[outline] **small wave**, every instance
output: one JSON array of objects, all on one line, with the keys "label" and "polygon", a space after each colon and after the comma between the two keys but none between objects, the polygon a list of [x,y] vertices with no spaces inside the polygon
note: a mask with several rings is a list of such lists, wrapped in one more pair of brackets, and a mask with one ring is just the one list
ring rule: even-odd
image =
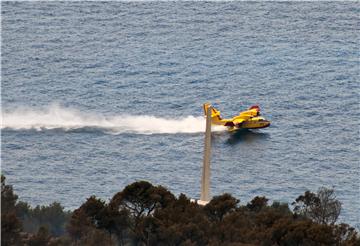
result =
[{"label": "small wave", "polygon": [[[52,105],[42,109],[18,108],[13,110],[2,112],[1,129],[23,130],[34,129],[40,131],[45,130],[60,129],[66,131],[70,131],[93,128],[102,130],[104,133],[115,134],[127,133],[146,134],[164,134],[187,133],[199,133],[205,131],[205,121],[204,117],[200,117],[188,116],[168,119],[149,115],[127,115],[125,114],[109,116],[91,113],[85,113],[75,109],[62,107],[58,105]],[[212,131],[224,131],[225,127],[214,127]]]}]

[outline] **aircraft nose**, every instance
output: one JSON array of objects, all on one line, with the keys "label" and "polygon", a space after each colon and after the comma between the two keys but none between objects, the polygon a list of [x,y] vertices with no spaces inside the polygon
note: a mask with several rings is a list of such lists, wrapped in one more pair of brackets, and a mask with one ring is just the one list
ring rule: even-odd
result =
[{"label": "aircraft nose", "polygon": [[270,121],[266,120],[265,123],[267,123],[263,126],[265,127],[269,127],[271,125]]}]

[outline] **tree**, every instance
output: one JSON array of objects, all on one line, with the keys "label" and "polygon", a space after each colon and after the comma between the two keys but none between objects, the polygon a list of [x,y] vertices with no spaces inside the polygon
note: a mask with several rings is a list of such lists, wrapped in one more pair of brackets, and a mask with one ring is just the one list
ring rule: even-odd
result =
[{"label": "tree", "polygon": [[17,217],[21,220],[24,221],[25,218],[29,216],[31,210],[31,206],[27,203],[22,201],[18,201],[15,207]]},{"label": "tree", "polygon": [[47,246],[49,242],[51,237],[50,238],[49,232],[47,228],[43,226],[41,226],[36,234],[32,236],[31,237],[28,241],[27,244],[30,246]]},{"label": "tree", "polygon": [[[64,234],[65,230],[65,225],[68,220],[70,216],[70,212],[65,212],[61,204],[57,202],[53,202],[53,203],[47,206],[37,206],[33,209],[30,208],[27,215],[24,219],[24,225],[26,225],[26,229],[34,230],[39,230],[41,226],[45,226],[48,230],[50,235],[55,236],[60,236]],[[22,205],[24,211],[26,211],[24,207],[26,204]],[[17,207],[20,207],[20,204],[17,204]],[[32,232],[34,231],[29,231]]]},{"label": "tree", "polygon": [[153,212],[155,208],[160,207],[166,207],[175,200],[175,196],[162,186],[155,187],[151,183],[144,181],[139,181],[125,187],[123,191],[116,194],[112,199],[110,203],[113,208],[117,208],[120,210],[124,208],[130,211],[130,212],[134,217],[136,226],[141,216],[148,216]]},{"label": "tree", "polygon": [[295,206],[294,209],[295,213],[309,218],[318,223],[325,224],[334,224],[337,220],[340,214],[341,208],[341,203],[337,200],[333,189],[328,189],[323,187],[318,190],[317,194],[307,191],[302,195],[301,195],[291,204]]},{"label": "tree", "polygon": [[284,218],[277,221],[271,229],[271,239],[274,245],[307,245],[311,246],[322,245],[335,245],[335,241],[330,227],[326,225],[317,224],[308,219],[304,220],[293,220],[289,218]]},{"label": "tree", "polygon": [[82,207],[78,208],[83,211],[90,220],[92,224],[93,224],[96,226],[98,225],[99,215],[104,208],[106,207],[105,202],[100,199],[96,198],[96,196],[90,196],[85,203],[80,206]]},{"label": "tree", "polygon": [[135,244],[139,241],[147,242],[146,230],[149,228],[143,225],[149,225],[152,223],[145,223],[146,217],[151,216],[156,209],[164,208],[172,204],[175,200],[174,195],[165,188],[161,186],[154,186],[150,183],[146,181],[140,181],[126,186],[124,190],[116,194],[109,203],[110,211],[114,209],[119,212],[124,211],[128,211],[131,219],[129,220],[128,226],[133,234],[133,238],[135,239]]},{"label": "tree", "polygon": [[349,225],[342,223],[338,225],[332,225],[333,229],[333,233],[335,237],[336,243],[338,245],[349,245],[347,246],[354,245],[360,245],[360,237],[358,237],[357,230],[356,232],[355,228],[349,226]]},{"label": "tree", "polygon": [[6,185],[5,180],[6,180],[5,176],[1,175],[1,245],[21,245],[21,240],[20,233],[22,229],[22,225],[21,221],[17,218],[15,206],[17,201],[18,197],[13,191],[12,185]]},{"label": "tree", "polygon": [[116,244],[108,235],[106,232],[95,228],[87,228],[90,229],[86,231],[84,235],[78,242],[78,243],[74,245],[78,245],[95,246],[102,245],[111,246],[115,246]]},{"label": "tree", "polygon": [[73,212],[69,222],[66,228],[70,236],[75,242],[81,239],[93,226],[90,219],[86,213],[82,210],[79,208]]},{"label": "tree", "polygon": [[271,208],[272,208],[281,213],[285,215],[289,215],[292,214],[291,210],[290,210],[288,205],[287,203],[283,203],[276,201],[275,200],[271,206]]},{"label": "tree", "polygon": [[22,245],[20,233],[22,229],[22,225],[20,221],[16,216],[15,212],[13,210],[12,212],[2,213],[1,216],[1,245],[3,246],[7,246],[7,245],[11,246]]},{"label": "tree", "polygon": [[251,211],[256,212],[258,212],[263,208],[267,206],[268,199],[266,197],[262,197],[256,196],[257,197],[253,198],[251,202],[247,204],[247,208]]},{"label": "tree", "polygon": [[144,227],[142,230],[146,240],[144,243],[148,241],[150,245],[208,245],[209,237],[211,234],[211,224],[202,206],[190,201],[184,194],[180,194],[179,198],[164,208],[160,207],[155,210],[152,217],[146,217],[144,222],[139,225]]},{"label": "tree", "polygon": [[110,235],[110,238],[113,233],[117,237],[119,244],[123,245],[124,243],[125,232],[128,230],[130,222],[130,213],[127,209],[123,209],[119,210],[109,205],[108,205],[102,209],[99,213],[97,217],[97,227],[101,229],[105,229]]},{"label": "tree", "polygon": [[[67,229],[71,237],[76,241],[85,243],[96,242],[97,239],[105,237],[104,236],[103,232],[107,233],[108,240],[112,241],[112,235],[115,234],[118,239],[120,244],[123,244],[123,232],[128,228],[129,220],[129,212],[126,210],[119,210],[112,207],[108,205],[103,201],[99,199],[94,196],[91,196],[80,207],[74,211],[69,223]],[[92,241],[85,240],[84,237],[90,236]]]},{"label": "tree", "polygon": [[222,221],[224,216],[228,213],[229,213],[235,210],[239,201],[239,200],[233,197],[230,194],[226,193],[225,194],[218,196],[213,197],[213,198],[204,208],[205,211],[208,215],[210,219],[217,221]]},{"label": "tree", "polygon": [[13,191],[13,187],[10,185],[6,185],[5,181],[6,179],[7,178],[3,175],[1,175],[1,214],[3,214],[9,212],[14,211],[16,202],[17,202],[18,197]]},{"label": "tree", "polygon": [[[333,191],[323,188],[315,194],[308,191],[303,195],[299,196],[294,203],[295,214],[289,210],[288,205],[277,202],[268,207],[268,199],[264,197],[256,197],[245,206],[238,206],[239,200],[228,194],[216,196],[204,207],[190,201],[183,193],[177,198],[162,186],[156,186],[144,181],[137,182],[128,186],[122,191],[116,194],[108,204],[94,196],[89,197],[81,206],[72,213],[67,229],[69,236],[53,237],[65,224],[70,213],[64,212],[60,204],[56,202],[48,206],[38,206],[33,209],[26,203],[17,200],[17,195],[13,193],[12,186],[5,184],[5,177],[2,177],[2,230],[1,245],[57,246],[68,245],[241,245],[340,245],[348,246],[360,245],[360,240],[355,229],[345,224],[334,224],[340,211],[341,204],[337,201]],[[22,232],[25,222],[33,226],[30,233]]]}]

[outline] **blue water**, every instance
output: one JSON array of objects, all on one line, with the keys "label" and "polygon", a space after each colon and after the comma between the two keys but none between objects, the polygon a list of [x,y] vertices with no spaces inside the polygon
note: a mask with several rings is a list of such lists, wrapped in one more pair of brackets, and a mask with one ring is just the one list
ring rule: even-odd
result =
[{"label": "blue water", "polygon": [[341,221],[360,228],[359,147],[359,41],[360,7],[358,2],[313,2],[309,3],[263,2],[226,2],[220,3],[190,2],[1,2],[2,31],[2,132],[1,149],[2,171],[21,199],[35,205],[59,201],[68,209],[78,208],[91,194],[107,200],[131,182],[144,179],[165,186],[175,194],[183,193],[194,198],[199,198],[204,136],[204,122],[201,105],[208,100],[219,108],[225,117],[230,117],[253,104],[259,104],[265,117],[272,121],[271,127],[262,130],[232,134],[220,129],[212,134],[211,192],[214,196],[228,191],[245,204],[257,195],[263,195],[271,199],[290,203],[307,190],[315,191],[322,186],[335,189],[337,197],[342,203]]}]

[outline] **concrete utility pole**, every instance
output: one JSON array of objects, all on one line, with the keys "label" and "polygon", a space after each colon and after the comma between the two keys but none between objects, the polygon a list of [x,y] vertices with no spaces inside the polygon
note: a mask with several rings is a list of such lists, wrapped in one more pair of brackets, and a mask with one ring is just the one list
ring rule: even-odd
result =
[{"label": "concrete utility pole", "polygon": [[204,204],[204,205],[208,203],[210,199],[210,170],[211,148],[211,118],[212,106],[207,107],[206,122],[205,143],[205,145],[204,154],[202,178],[201,189],[201,194],[200,201],[197,202],[200,204]]}]

